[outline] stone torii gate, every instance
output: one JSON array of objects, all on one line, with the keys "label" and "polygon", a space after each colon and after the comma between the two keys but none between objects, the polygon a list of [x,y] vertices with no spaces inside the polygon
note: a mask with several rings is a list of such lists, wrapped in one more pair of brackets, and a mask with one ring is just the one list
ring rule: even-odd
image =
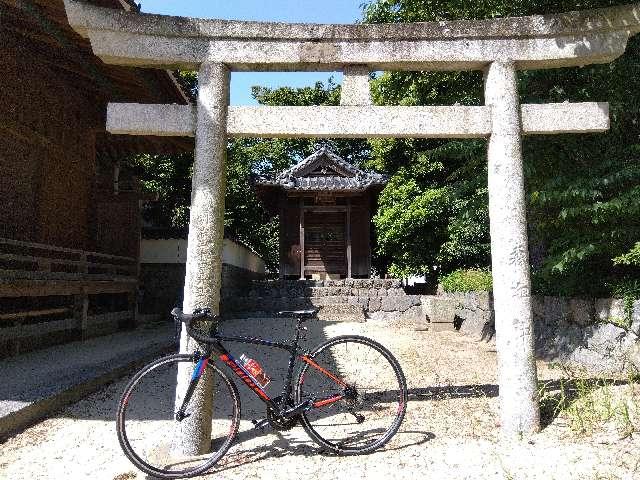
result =
[{"label": "stone torii gate", "polygon": [[[508,436],[522,436],[540,430],[530,291],[530,274],[521,145],[521,135],[607,131],[609,126],[608,103],[519,104],[517,70],[566,67],[609,62],[624,53],[628,38],[640,31],[640,4],[556,15],[474,21],[398,24],[331,25],[268,23],[196,19],[124,12],[94,7],[78,1],[64,0],[71,27],[90,40],[95,54],[107,63],[140,67],[198,69],[200,89],[196,106],[109,104],[106,128],[113,133],[137,135],[195,135],[196,142],[184,307],[187,312],[199,306],[218,310],[225,182],[225,152],[228,137],[393,137],[488,138],[488,175],[491,245],[497,344],[501,427]],[[367,73],[381,70],[483,70],[485,74],[485,106],[371,106]],[[229,107],[229,71],[323,71],[342,70],[345,74],[340,107]],[[196,397],[204,408],[185,423],[184,453],[201,451],[209,438],[207,408],[212,398],[203,391]],[[182,349],[188,346],[183,334]]]}]

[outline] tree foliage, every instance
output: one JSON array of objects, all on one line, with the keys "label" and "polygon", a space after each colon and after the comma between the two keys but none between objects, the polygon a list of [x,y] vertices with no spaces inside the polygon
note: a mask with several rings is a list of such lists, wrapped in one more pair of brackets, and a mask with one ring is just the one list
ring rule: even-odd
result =
[{"label": "tree foliage", "polygon": [[[519,72],[520,100],[527,103],[574,101],[610,101],[612,126],[610,133],[525,137],[524,148],[530,242],[536,288],[540,291],[567,294],[607,294],[620,283],[639,276],[638,265],[633,263],[636,242],[640,239],[640,150],[638,117],[640,93],[640,42],[636,36],[629,43],[626,54],[611,64],[572,68]],[[414,140],[371,141],[373,156],[370,164],[394,176],[382,195],[380,209],[374,220],[379,233],[379,248],[391,271],[397,274],[423,273],[443,275],[458,268],[488,267],[490,263],[486,176],[486,147],[484,141]],[[609,6],[626,2],[595,0],[575,2],[538,0],[465,2],[438,0],[376,0],[363,5],[365,22],[409,22],[539,14]],[[481,105],[483,101],[483,80],[480,72],[386,72],[374,82],[375,103],[390,105]]]}]

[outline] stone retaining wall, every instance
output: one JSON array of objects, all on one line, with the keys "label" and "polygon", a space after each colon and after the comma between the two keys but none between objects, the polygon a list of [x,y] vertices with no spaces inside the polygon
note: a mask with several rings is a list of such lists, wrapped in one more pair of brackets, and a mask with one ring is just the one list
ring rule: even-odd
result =
[{"label": "stone retaining wall", "polygon": [[[359,310],[359,315],[369,318],[376,318],[390,314],[419,318],[421,314],[419,295],[406,295],[399,280],[373,279],[347,279],[343,280],[317,280],[295,281],[285,280],[257,282],[243,296],[225,297],[223,301],[225,306],[224,315],[235,316],[239,314],[248,314],[257,315],[281,310],[292,309],[322,307],[340,305],[346,310]],[[349,304],[356,308],[348,309]]]},{"label": "stone retaining wall", "polygon": [[[585,299],[543,296],[534,296],[532,300],[536,352],[539,358],[569,365],[577,365],[586,367],[592,371],[606,373],[629,372],[640,368],[640,300],[634,303],[630,317],[625,311],[623,299]],[[493,341],[495,332],[492,294],[484,292],[445,294],[441,296],[455,303],[454,322],[461,332],[485,341]]]}]

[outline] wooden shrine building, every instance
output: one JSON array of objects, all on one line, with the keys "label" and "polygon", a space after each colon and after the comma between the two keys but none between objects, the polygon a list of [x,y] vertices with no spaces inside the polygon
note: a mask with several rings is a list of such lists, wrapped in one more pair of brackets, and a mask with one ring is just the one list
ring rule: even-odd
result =
[{"label": "wooden shrine building", "polygon": [[370,276],[371,264],[371,219],[377,197],[387,180],[386,176],[373,172],[360,170],[326,148],[321,148],[310,156],[273,178],[259,178],[256,183],[258,194],[269,211],[280,216],[280,278],[324,278],[328,279],[351,278],[366,278]]},{"label": "wooden shrine building", "polygon": [[[106,130],[107,103],[112,102],[161,103],[189,104],[189,100],[170,72],[157,69],[130,68],[105,64],[94,55],[89,41],[76,33],[68,23],[63,0],[0,0],[0,181],[0,358],[42,347],[111,332],[135,325],[141,226],[141,203],[147,199],[136,178],[136,172],[127,166],[127,158],[138,153],[167,154],[193,151],[193,139],[179,137],[127,136],[110,135]],[[90,4],[119,10],[138,10],[133,0],[90,0]]]}]

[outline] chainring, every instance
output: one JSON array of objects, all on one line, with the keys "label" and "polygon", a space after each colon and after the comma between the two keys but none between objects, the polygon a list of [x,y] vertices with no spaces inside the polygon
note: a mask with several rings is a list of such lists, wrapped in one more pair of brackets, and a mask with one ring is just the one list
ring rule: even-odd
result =
[{"label": "chainring", "polygon": [[[298,417],[284,418],[277,412],[270,407],[267,407],[267,420],[273,429],[280,431],[287,431],[291,429],[298,424]],[[294,406],[292,399],[288,399],[287,406],[291,407]],[[274,402],[277,403],[277,399],[274,399]]]}]

